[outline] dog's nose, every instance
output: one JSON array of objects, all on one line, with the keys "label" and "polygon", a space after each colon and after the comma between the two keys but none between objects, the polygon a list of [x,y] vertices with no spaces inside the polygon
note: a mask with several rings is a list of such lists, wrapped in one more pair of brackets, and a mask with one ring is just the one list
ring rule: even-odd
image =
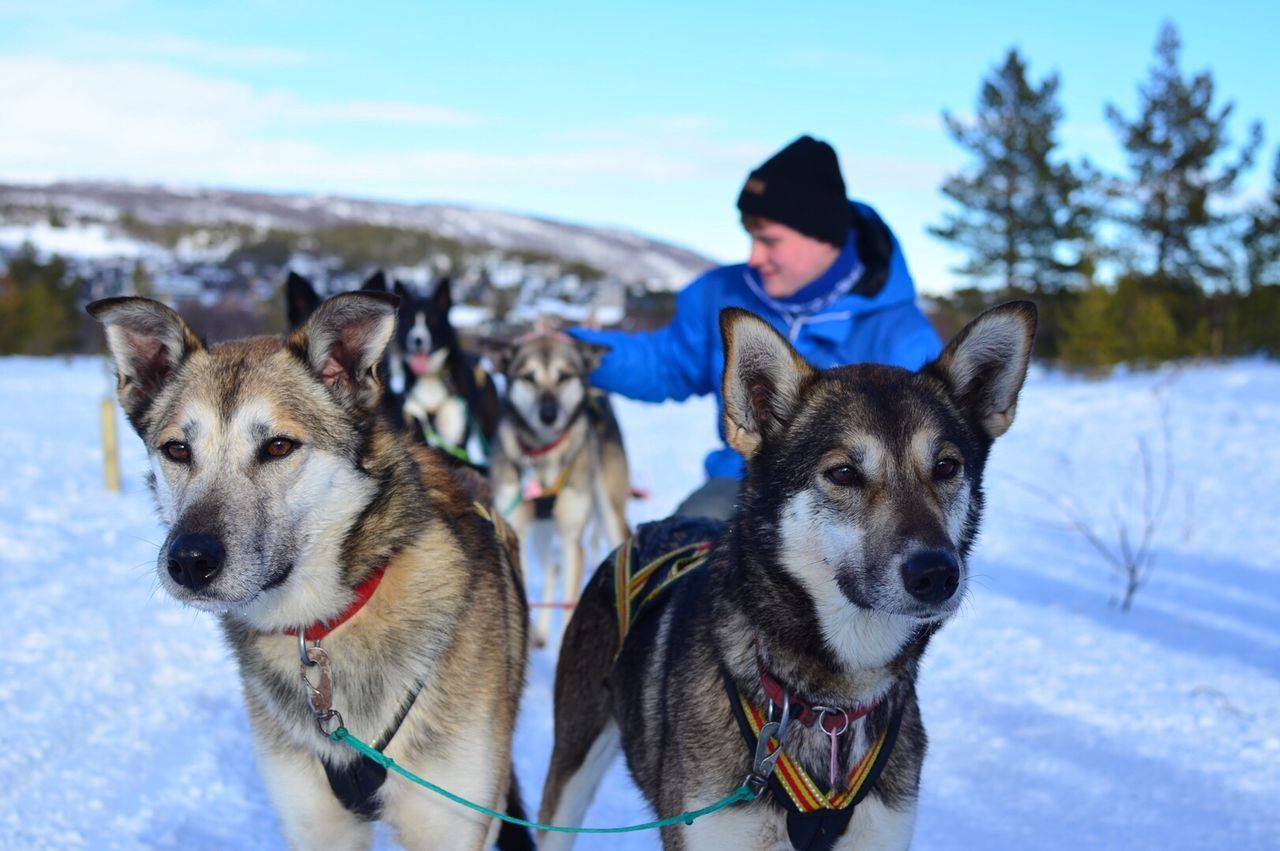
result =
[{"label": "dog's nose", "polygon": [[539,418],[542,423],[548,426],[555,422],[559,411],[559,405],[554,395],[550,394],[545,394],[540,398],[539,405]]},{"label": "dog's nose", "polygon": [[167,566],[170,575],[177,583],[192,590],[198,590],[210,584],[222,568],[225,560],[225,550],[221,542],[212,536],[201,534],[184,534],[175,539],[169,549]]},{"label": "dog's nose", "polygon": [[902,570],[904,584],[909,593],[918,600],[925,603],[936,604],[950,599],[956,592],[959,586],[960,570],[956,559],[950,554],[937,551],[931,551],[917,554],[908,559]]}]

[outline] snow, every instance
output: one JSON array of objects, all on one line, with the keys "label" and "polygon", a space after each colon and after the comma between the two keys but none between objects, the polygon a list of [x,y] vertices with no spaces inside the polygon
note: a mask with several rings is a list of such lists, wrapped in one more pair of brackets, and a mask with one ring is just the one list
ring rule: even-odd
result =
[{"label": "snow", "polygon": [[155,246],[122,236],[100,223],[74,223],[55,227],[46,222],[0,225],[0,245],[14,250],[26,242],[36,246],[42,256],[56,255],[89,259],[124,258],[131,259],[156,255],[160,252]]},{"label": "snow", "polygon": [[[969,601],[932,644],[921,674],[920,701],[930,736],[914,848],[1053,849],[1105,848],[1274,849],[1280,846],[1280,570],[1274,521],[1280,507],[1280,364],[1243,361],[1083,380],[1034,369],[1010,433],[996,444],[987,475],[988,504]],[[119,416],[125,491],[116,495],[103,490],[99,401],[114,387],[101,359],[0,359],[0,592],[0,848],[89,848],[278,849],[285,845],[257,773],[237,676],[212,617],[182,608],[160,591],[153,572],[161,534],[144,487],[144,448]],[[680,404],[617,403],[637,483],[652,495],[631,505],[632,524],[667,514],[701,479],[701,457],[715,440],[709,399]],[[1126,614],[1112,604],[1120,589],[1109,567],[1068,521],[1073,516],[1113,542],[1119,520],[1133,530],[1143,515],[1139,439],[1150,446],[1155,483],[1171,469],[1170,505],[1154,535],[1155,571]],[[549,652],[535,652],[517,736],[516,763],[528,808],[535,807],[550,747],[550,692],[554,661]],[[650,819],[620,761],[607,777],[586,823],[614,825]],[[653,849],[653,834],[580,839],[578,848]]]}]

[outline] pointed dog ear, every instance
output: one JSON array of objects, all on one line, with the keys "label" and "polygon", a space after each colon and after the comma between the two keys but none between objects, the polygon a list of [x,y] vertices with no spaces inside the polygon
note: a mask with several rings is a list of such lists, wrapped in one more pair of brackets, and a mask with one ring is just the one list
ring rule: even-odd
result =
[{"label": "pointed dog ear", "polygon": [[322,300],[308,279],[290,270],[286,282],[286,317],[289,329],[292,330],[300,326],[319,304]]},{"label": "pointed dog ear", "polygon": [[1025,379],[1038,320],[1036,306],[1028,301],[1016,301],[997,306],[983,313],[961,330],[936,360],[926,366],[923,371],[937,377],[947,385],[953,397],[972,422],[978,424],[989,438],[993,440],[1006,432],[1014,420],[1017,398]]},{"label": "pointed dog ear", "polygon": [[363,283],[361,289],[366,291],[381,292],[387,292],[388,288],[385,273],[380,269],[370,275]]},{"label": "pointed dog ear", "polygon": [[765,439],[776,436],[795,413],[803,388],[817,373],[787,340],[766,322],[748,311],[728,307],[719,314],[725,357],[722,391],[724,402],[725,429],[728,443],[746,458],[752,458]]},{"label": "pointed dog ear", "polygon": [[362,291],[355,291],[334,296],[321,304],[305,325],[288,338],[288,345],[303,356],[314,374],[338,395],[362,409],[369,410],[377,405],[382,391],[382,382],[377,369],[395,328],[398,299],[393,295]]},{"label": "pointed dog ear", "polygon": [[119,402],[136,431],[142,434],[142,420],[155,398],[193,353],[204,349],[204,345],[198,336],[176,312],[158,301],[136,297],[113,297],[92,302],[85,308],[91,316],[104,324],[108,348],[114,360],[117,374]]},{"label": "pointed dog ear", "polygon": [[446,276],[440,279],[434,288],[431,299],[434,308],[438,315],[447,315],[453,304],[453,300],[451,286],[451,278]]},{"label": "pointed dog ear", "polygon": [[502,339],[495,336],[479,335],[472,339],[472,344],[482,357],[487,358],[493,366],[493,372],[505,375],[518,346],[514,342]]},{"label": "pointed dog ear", "polygon": [[582,355],[585,374],[588,375],[596,370],[613,347],[607,345],[575,340],[575,344]]}]

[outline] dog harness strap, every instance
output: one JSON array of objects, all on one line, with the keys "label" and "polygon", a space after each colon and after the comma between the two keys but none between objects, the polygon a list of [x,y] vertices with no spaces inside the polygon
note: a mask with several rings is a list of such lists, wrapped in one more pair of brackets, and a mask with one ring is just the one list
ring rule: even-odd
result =
[{"label": "dog harness strap", "polygon": [[[329,784],[336,797],[352,813],[368,820],[375,820],[380,816],[381,807],[374,797],[385,781],[387,774],[387,768],[362,753],[357,759],[341,767],[335,767],[326,761],[322,761]],[[405,720],[423,686],[420,680],[403,701],[392,724],[371,742],[371,747],[382,753]]]},{"label": "dog harness strap", "polygon": [[342,805],[352,813],[368,821],[377,820],[382,809],[374,796],[386,779],[387,768],[364,755],[340,768],[321,760],[332,791]]},{"label": "dog harness strap", "polygon": [[[774,800],[787,811],[788,835],[795,849],[829,850],[847,828],[856,805],[870,793],[890,756],[900,727],[901,713],[896,712],[889,725],[849,773],[843,791],[829,790],[825,793],[803,768],[784,751],[767,781]],[[751,754],[755,753],[758,734],[768,718],[749,702],[726,671],[721,672],[732,712]]]},{"label": "dog harness strap", "polygon": [[714,542],[710,540],[699,541],[662,553],[637,570],[631,570],[635,557],[636,542],[634,536],[625,541],[617,550],[614,560],[615,606],[619,631],[619,649],[643,606],[653,601],[671,586],[674,582],[707,563]]},{"label": "dog harness strap", "polygon": [[[308,641],[318,641],[324,638],[356,614],[368,601],[376,591],[384,575],[388,565],[385,561],[375,570],[373,574],[354,589],[356,598],[348,608],[336,617],[326,622],[318,622],[305,629],[304,638]],[[285,630],[286,635],[297,636],[298,630],[290,628]]]}]

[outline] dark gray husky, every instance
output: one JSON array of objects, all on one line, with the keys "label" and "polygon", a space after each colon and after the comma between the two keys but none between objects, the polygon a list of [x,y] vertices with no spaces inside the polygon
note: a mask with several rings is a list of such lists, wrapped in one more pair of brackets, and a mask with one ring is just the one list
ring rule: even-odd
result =
[{"label": "dark gray husky", "polygon": [[[983,468],[993,441],[1011,426],[1037,323],[1034,305],[1018,301],[989,310],[963,329],[939,357],[919,372],[868,364],[816,371],[767,323],[741,309],[723,311],[725,428],[729,441],[748,461],[737,514],[728,525],[680,517],[642,527],[594,574],[566,630],[555,682],[555,746],[540,808],[542,822],[578,824],[607,765],[621,745],[636,781],[655,811],[664,817],[709,806],[745,783],[761,794],[693,822],[662,829],[666,849],[905,848],[910,844],[926,738],[914,693],[919,661],[932,636],[959,607],[966,591],[968,555],[981,517]],[[541,837],[541,848],[567,848],[572,838],[558,834]]]}]

